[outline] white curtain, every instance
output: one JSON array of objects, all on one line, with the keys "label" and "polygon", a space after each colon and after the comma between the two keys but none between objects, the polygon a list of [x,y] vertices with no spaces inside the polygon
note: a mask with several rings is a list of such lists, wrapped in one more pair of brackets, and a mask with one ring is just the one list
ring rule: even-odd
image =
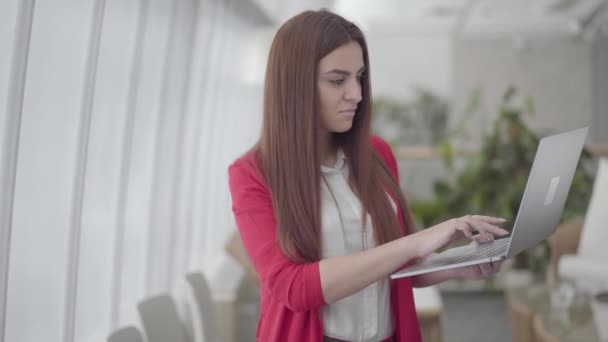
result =
[{"label": "white curtain", "polygon": [[243,66],[255,29],[268,24],[258,15],[249,15],[251,3],[244,10],[239,1],[201,0],[57,0],[53,1],[3,0],[0,4],[0,188],[0,341],[102,341],[114,327],[137,323],[136,303],[148,295],[163,292],[176,293],[187,270],[207,271],[223,257],[223,243],[233,229],[226,175],[227,165],[252,144],[260,131],[262,84],[246,84]]}]

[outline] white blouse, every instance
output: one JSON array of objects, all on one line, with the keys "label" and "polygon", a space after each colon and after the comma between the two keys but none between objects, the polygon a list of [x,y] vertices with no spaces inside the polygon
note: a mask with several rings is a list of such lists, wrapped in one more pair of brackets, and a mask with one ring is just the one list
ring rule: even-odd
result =
[{"label": "white blouse", "polygon": [[[322,175],[328,183],[322,181],[321,188],[322,212],[322,258],[351,254],[375,247],[371,218],[368,213],[366,232],[366,246],[362,244],[361,203],[352,191],[348,184],[349,172],[344,153],[339,149],[335,168],[321,166]],[[324,335],[347,341],[373,342],[380,341],[389,337],[393,334],[393,324],[390,303],[390,281],[388,277],[348,297],[329,305],[324,306],[322,314],[324,327]],[[327,186],[331,189],[331,194]]]}]

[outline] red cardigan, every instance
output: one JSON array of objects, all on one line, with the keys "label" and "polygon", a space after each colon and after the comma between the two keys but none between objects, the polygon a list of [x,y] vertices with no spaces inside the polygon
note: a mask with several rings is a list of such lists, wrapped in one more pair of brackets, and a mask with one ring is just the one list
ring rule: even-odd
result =
[{"label": "red cardigan", "polygon": [[[301,264],[295,263],[285,256],[278,243],[275,218],[273,212],[271,196],[267,185],[264,180],[256,171],[254,154],[250,151],[235,161],[229,168],[229,182],[234,213],[242,241],[255,269],[259,275],[261,288],[260,318],[257,329],[256,340],[265,342],[272,341],[292,341],[321,342],[323,338],[323,323],[321,315],[321,307],[326,304],[322,293],[319,268],[319,262]],[[391,306],[395,322],[395,331],[396,341],[418,342],[422,340],[416,315],[410,278],[401,278],[397,280],[391,280]],[[397,163],[389,145],[379,137],[372,137],[371,141],[374,149],[383,159],[398,182]],[[400,220],[404,231],[404,223]]]}]

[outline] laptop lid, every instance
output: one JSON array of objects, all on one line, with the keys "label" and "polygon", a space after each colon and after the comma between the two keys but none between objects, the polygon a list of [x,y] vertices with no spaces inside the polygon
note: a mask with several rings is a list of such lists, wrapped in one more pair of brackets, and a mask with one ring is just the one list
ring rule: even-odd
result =
[{"label": "laptop lid", "polygon": [[506,256],[511,257],[528,248],[534,246],[551,235],[558,226],[578,163],[589,127],[582,128],[542,138],[539,144],[533,164],[514,224]]}]

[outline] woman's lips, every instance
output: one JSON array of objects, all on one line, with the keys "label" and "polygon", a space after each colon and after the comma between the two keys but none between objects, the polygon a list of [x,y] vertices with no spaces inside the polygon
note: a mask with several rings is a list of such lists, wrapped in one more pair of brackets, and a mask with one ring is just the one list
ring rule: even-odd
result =
[{"label": "woman's lips", "polygon": [[338,115],[341,116],[350,117],[354,117],[355,115],[356,110],[344,110],[346,111],[342,111],[338,112]]}]

